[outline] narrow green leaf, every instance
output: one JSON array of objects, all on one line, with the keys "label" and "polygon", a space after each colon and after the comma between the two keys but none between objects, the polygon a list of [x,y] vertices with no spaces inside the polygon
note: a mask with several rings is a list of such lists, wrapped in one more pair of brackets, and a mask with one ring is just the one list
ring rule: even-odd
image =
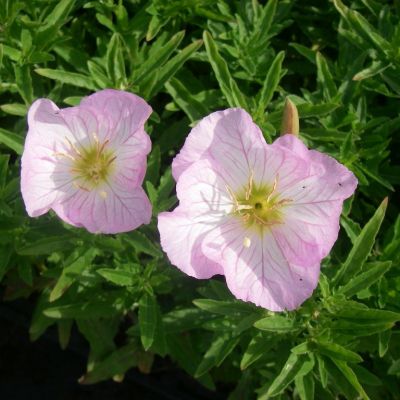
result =
[{"label": "narrow green leaf", "polygon": [[146,351],[152,346],[154,339],[156,331],[158,309],[158,305],[155,296],[146,292],[144,293],[139,302],[139,310],[138,314],[140,327],[141,341],[143,346]]},{"label": "narrow green leaf", "polygon": [[355,74],[352,79],[355,81],[359,81],[370,78],[374,76],[379,74],[391,66],[391,63],[383,62],[379,60],[380,61],[373,61],[371,65]]},{"label": "narrow green leaf", "polygon": [[143,234],[137,231],[133,231],[123,236],[124,240],[134,247],[137,252],[141,252],[147,254],[156,258],[159,258],[163,256],[163,254],[159,248],[149,239]]},{"label": "narrow green leaf", "polygon": [[14,64],[15,81],[17,85],[18,90],[21,96],[27,105],[30,105],[33,101],[34,98],[33,91],[32,81],[30,67],[27,65],[18,65]]},{"label": "narrow green leaf", "polygon": [[338,360],[342,360],[347,362],[356,363],[364,361],[358,354],[351,351],[336,343],[322,342],[317,342],[317,347],[320,353],[331,358],[334,358]]},{"label": "narrow green leaf", "polygon": [[300,118],[304,118],[317,117],[328,114],[335,110],[335,109],[339,107],[339,104],[331,103],[324,103],[315,105],[306,103],[301,104],[297,105],[298,111]]},{"label": "narrow green leaf", "polygon": [[126,80],[125,64],[123,52],[123,42],[121,38],[119,33],[114,33],[112,36],[110,41],[107,46],[107,50],[106,55],[108,76],[110,77],[114,84],[114,87],[121,88],[121,86]]},{"label": "narrow green leaf", "polygon": [[296,375],[295,382],[296,388],[301,400],[314,400],[314,389],[315,385],[313,375],[310,373],[304,376],[300,375]]},{"label": "narrow green leaf", "polygon": [[267,390],[266,394],[259,396],[259,400],[263,400],[273,396],[275,396],[283,392],[284,389],[293,381],[300,370],[306,357],[301,355],[299,356],[293,353],[290,354],[290,355],[278,376],[277,376]]},{"label": "narrow green leaf", "polygon": [[91,76],[94,82],[100,89],[109,88],[113,86],[112,81],[108,78],[103,69],[97,62],[89,60],[87,63],[88,69]]},{"label": "narrow green leaf", "polygon": [[181,68],[186,61],[202,46],[203,42],[202,40],[197,40],[180,51],[177,55],[172,58],[160,69],[158,74],[157,81],[153,87],[149,96],[150,99],[159,92],[163,87]]},{"label": "narrow green leaf", "polygon": [[88,267],[95,256],[96,252],[91,249],[83,254],[72,260],[72,262],[68,264],[64,267],[61,275],[53,289],[50,294],[49,301],[52,302],[56,300],[62,296],[65,292],[76,280],[80,276],[84,269]]},{"label": "narrow green leaf", "polygon": [[317,52],[316,58],[317,70],[317,79],[321,87],[326,101],[329,102],[336,96],[337,90],[331,71],[330,71],[328,63],[321,53]]},{"label": "narrow green leaf", "polygon": [[6,113],[13,115],[25,117],[27,113],[27,107],[25,104],[17,103],[11,103],[9,104],[4,104],[0,106],[0,109]]},{"label": "narrow green leaf", "polygon": [[226,62],[219,53],[217,46],[209,32],[205,31],[203,37],[204,42],[209,60],[214,71],[217,80],[220,86],[222,92],[225,96],[228,102],[231,107],[241,107],[248,110],[247,102],[231,75]]},{"label": "narrow green leaf", "polygon": [[50,254],[56,251],[65,250],[70,248],[73,244],[71,243],[72,235],[59,235],[54,237],[49,236],[45,238],[41,238],[33,242],[31,242],[21,247],[17,248],[17,253],[21,255],[33,255]]},{"label": "narrow green leaf", "polygon": [[255,307],[254,307],[248,303],[237,301],[223,301],[208,299],[196,299],[192,301],[196,306],[203,310],[214,313],[218,314],[227,315],[234,315],[247,314],[254,311]]},{"label": "narrow green leaf", "polygon": [[307,59],[313,64],[316,64],[316,51],[313,50],[298,43],[290,43],[289,45],[295,49],[296,51]]},{"label": "narrow green leaf", "polygon": [[211,369],[215,366],[220,366],[227,356],[231,353],[238,343],[241,337],[236,337],[232,338],[228,335],[222,335],[213,341],[211,347],[208,349],[203,358],[195,373],[195,377],[200,377]]},{"label": "narrow green leaf", "polygon": [[384,217],[388,202],[387,198],[385,198],[372,217],[362,230],[348,256],[345,262],[341,267],[333,280],[334,283],[337,287],[343,279],[348,279],[356,275],[362,267],[368,256],[374,244],[378,232]]},{"label": "narrow green leaf", "polygon": [[70,339],[72,326],[73,324],[73,320],[71,319],[65,319],[67,320],[62,320],[58,321],[57,325],[58,329],[58,336],[59,342],[61,349],[65,350],[67,347],[69,343]]},{"label": "narrow green leaf", "polygon": [[391,268],[392,262],[390,261],[386,261],[384,262],[375,262],[368,265],[368,269],[364,272],[349,280],[347,284],[343,286],[338,289],[338,293],[345,295],[347,297],[353,296],[362,290],[366,289],[375,283]]},{"label": "narrow green leaf", "polygon": [[361,232],[361,228],[358,223],[354,222],[350,217],[343,215],[342,215],[340,219],[340,223],[346,232],[352,243],[354,245],[357,239]]},{"label": "narrow green leaf", "polygon": [[192,123],[202,118],[209,113],[209,112],[205,105],[195,99],[184,85],[179,80],[175,78],[171,78],[170,81],[165,84],[165,86],[168,92],[181,109],[186,113]]},{"label": "narrow green leaf", "polygon": [[345,361],[338,360],[333,358],[332,360],[337,367],[348,381],[357,391],[361,397],[361,398],[365,400],[369,400],[368,396],[359,382],[357,377],[353,370],[349,367]]},{"label": "narrow green leaf", "polygon": [[131,272],[129,271],[120,270],[116,270],[111,268],[101,268],[97,270],[96,271],[96,272],[108,281],[120,286],[132,286],[137,278],[137,276]]},{"label": "narrow green leaf", "polygon": [[128,344],[116,350],[110,355],[102,361],[94,363],[93,367],[83,376],[79,380],[79,384],[91,384],[111,378],[115,376],[119,376],[125,374],[127,370],[137,365],[138,361],[138,350],[136,344]]},{"label": "narrow green leaf", "polygon": [[39,69],[35,69],[35,72],[40,75],[60,82],[66,84],[72,85],[73,86],[85,88],[91,90],[96,90],[96,86],[91,78],[91,77],[78,73],[74,72],[70,72],[62,70],[42,68],[37,68]]},{"label": "narrow green leaf", "polygon": [[281,76],[282,64],[286,52],[282,51],[277,54],[270,67],[268,71],[262,87],[259,94],[258,103],[258,107],[256,113],[259,115],[263,114],[269,103],[272,99],[274,93],[278,86]]},{"label": "narrow green leaf", "polygon": [[325,361],[323,357],[317,356],[318,364],[318,368],[320,380],[321,384],[323,388],[326,388],[328,384],[328,372],[326,368]]},{"label": "narrow green leaf", "polygon": [[389,348],[389,345],[392,333],[390,330],[389,330],[379,333],[379,344],[378,342],[379,348],[379,355],[381,358],[384,357],[387,352]]},{"label": "narrow green leaf", "polygon": [[298,327],[294,320],[281,316],[273,316],[267,317],[257,321],[254,325],[255,327],[261,330],[274,332],[279,333],[285,333],[294,331],[298,329]]},{"label": "narrow green leaf", "polygon": [[23,146],[24,140],[21,136],[2,128],[0,128],[0,143],[3,144],[13,150],[19,155],[21,155],[23,151]]},{"label": "narrow green leaf", "polygon": [[184,31],[180,31],[173,36],[167,43],[165,43],[159,51],[140,65],[140,68],[134,73],[133,82],[136,85],[140,85],[148,76],[153,74],[156,70],[159,71],[160,69],[179,45],[184,37],[185,33]]}]

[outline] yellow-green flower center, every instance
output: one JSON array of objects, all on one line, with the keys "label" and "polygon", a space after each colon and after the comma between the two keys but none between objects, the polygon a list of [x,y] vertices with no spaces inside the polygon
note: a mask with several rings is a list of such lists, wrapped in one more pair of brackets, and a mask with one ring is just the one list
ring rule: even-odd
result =
[{"label": "yellow-green flower center", "polygon": [[90,148],[82,153],[82,156],[76,160],[75,164],[73,169],[75,173],[85,181],[90,183],[96,186],[100,183],[106,180],[110,173],[112,167],[112,163],[115,158],[114,154],[110,151],[105,151],[99,152],[97,148]]},{"label": "yellow-green flower center", "polygon": [[256,226],[262,229],[277,224],[283,223],[282,207],[292,201],[289,199],[284,199],[276,192],[276,188],[278,179],[276,178],[273,185],[257,185],[253,183],[253,176],[251,176],[247,185],[241,192],[235,194],[229,189],[229,194],[233,201],[233,208],[232,213],[241,218],[246,226]]}]

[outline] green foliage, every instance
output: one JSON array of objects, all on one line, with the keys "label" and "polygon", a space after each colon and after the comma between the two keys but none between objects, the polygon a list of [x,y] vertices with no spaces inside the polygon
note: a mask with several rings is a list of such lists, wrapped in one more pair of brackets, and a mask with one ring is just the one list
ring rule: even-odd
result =
[{"label": "green foliage", "polygon": [[[154,356],[167,357],[210,389],[223,386],[233,399],[271,398],[310,400],[316,398],[398,399],[400,366],[399,330],[400,312],[400,210],[394,192],[400,183],[399,153],[400,41],[400,9],[397,3],[371,0],[339,1],[252,0],[232,2],[224,0],[78,1],[3,0],[0,10],[0,278],[5,300],[28,298],[36,303],[29,334],[36,341],[52,324],[57,327],[61,348],[68,348],[71,330],[79,330],[91,347],[86,372],[79,381],[84,385],[111,378],[119,382],[127,370],[134,367],[149,373]],[[297,106],[300,117],[300,136],[308,146],[332,155],[355,173],[360,183],[355,196],[344,205],[339,238],[329,256],[323,262],[319,285],[311,298],[295,311],[276,314],[233,298],[222,280],[197,281],[172,268],[161,250],[156,225],[157,213],[174,208],[177,201],[170,166],[172,157],[179,151],[191,126],[210,112],[229,107],[244,107],[260,126],[267,141],[277,138],[286,96]],[[19,187],[20,160],[27,128],[26,113],[35,98],[48,97],[62,107],[79,104],[80,98],[103,88],[123,89],[145,97],[154,110],[147,126],[153,145],[144,186],[154,207],[152,223],[132,232],[116,235],[93,235],[60,222],[52,213],[32,220],[25,213]]]}]

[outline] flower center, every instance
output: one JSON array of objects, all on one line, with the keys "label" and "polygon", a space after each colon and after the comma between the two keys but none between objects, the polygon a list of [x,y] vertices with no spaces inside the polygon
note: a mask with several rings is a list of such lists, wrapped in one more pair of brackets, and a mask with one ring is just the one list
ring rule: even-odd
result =
[{"label": "flower center", "polygon": [[251,174],[246,188],[239,194],[234,194],[230,188],[228,188],[228,192],[234,203],[232,213],[241,218],[246,225],[254,225],[261,228],[271,226],[277,224],[281,224],[283,220],[282,207],[293,200],[287,199],[282,199],[276,191],[278,180],[278,176],[275,180],[272,186],[268,185],[255,185],[253,181],[253,174]]},{"label": "flower center", "polygon": [[80,182],[76,184],[81,188],[86,190],[90,190],[102,183],[106,181],[113,169],[113,163],[116,157],[113,151],[107,148],[109,140],[105,140],[101,145],[95,133],[93,135],[95,139],[95,144],[87,148],[77,148],[75,145],[68,141],[71,148],[73,164],[71,171]]}]

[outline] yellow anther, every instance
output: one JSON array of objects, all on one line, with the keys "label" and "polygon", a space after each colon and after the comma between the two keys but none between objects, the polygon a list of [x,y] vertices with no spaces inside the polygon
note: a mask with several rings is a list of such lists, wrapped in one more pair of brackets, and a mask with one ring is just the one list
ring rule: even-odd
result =
[{"label": "yellow anther", "polygon": [[101,198],[106,199],[108,195],[106,191],[100,191],[99,194]]},{"label": "yellow anther", "polygon": [[249,248],[251,244],[251,239],[248,237],[244,237],[243,244],[244,247]]}]

